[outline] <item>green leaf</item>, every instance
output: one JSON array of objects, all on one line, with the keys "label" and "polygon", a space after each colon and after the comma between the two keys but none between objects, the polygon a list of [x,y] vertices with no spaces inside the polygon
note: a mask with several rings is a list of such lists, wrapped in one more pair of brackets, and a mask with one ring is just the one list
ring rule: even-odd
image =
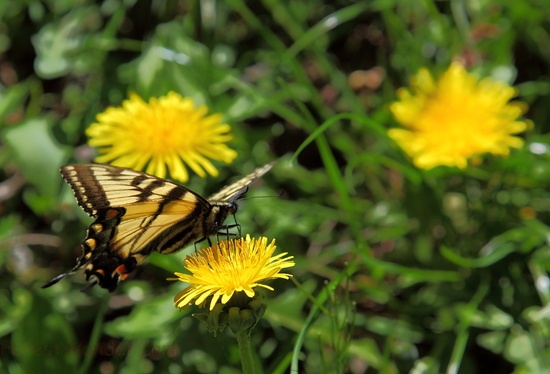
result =
[{"label": "green leaf", "polygon": [[369,330],[381,335],[388,336],[396,336],[402,339],[418,342],[422,340],[422,333],[416,328],[405,321],[383,317],[371,317],[367,319],[367,327]]},{"label": "green leaf", "polygon": [[43,212],[47,208],[52,208],[55,202],[61,180],[58,170],[68,157],[68,149],[58,144],[50,132],[50,121],[46,118],[28,120],[15,127],[9,128],[5,133],[6,142],[15,156],[15,160],[27,182],[31,184],[36,188],[37,194],[31,194],[28,200],[32,207],[36,207],[38,211]]},{"label": "green leaf", "polygon": [[137,71],[138,80],[137,85],[139,92],[147,97],[163,95],[172,90],[191,98],[199,104],[208,104],[208,91],[210,84],[214,83],[212,73],[212,69],[209,50],[206,46],[186,36],[181,22],[171,22],[158,27],[155,37],[148,50],[138,62]]},{"label": "green leaf", "polygon": [[534,343],[530,335],[523,330],[518,326],[518,328],[513,330],[508,339],[505,346],[504,355],[510,362],[517,364],[523,363],[531,359],[534,355]]},{"label": "green leaf", "polygon": [[99,9],[95,6],[87,6],[82,7],[74,7],[71,11],[56,22],[47,23],[31,40],[36,51],[36,57],[34,66],[37,74],[44,79],[51,79],[60,77],[70,73],[89,72],[89,66],[97,63],[97,59],[92,58],[92,52],[97,58],[97,48],[101,48],[96,42],[95,51],[91,48],[86,49],[86,42],[90,42],[91,39],[88,28],[92,25],[97,25],[95,19],[98,15]]},{"label": "green leaf", "polygon": [[25,98],[28,94],[29,89],[27,83],[20,83],[7,88],[0,95],[0,118],[5,118],[11,112],[22,105]]},{"label": "green leaf", "polygon": [[12,244],[11,238],[12,239],[16,231],[19,224],[19,220],[17,216],[13,215],[9,215],[0,219],[0,267],[3,267],[7,259],[10,255],[11,250],[9,248]]},{"label": "green leaf", "polygon": [[493,305],[487,305],[486,311],[482,311],[476,310],[470,317],[470,322],[472,326],[476,326],[482,328],[497,330],[500,329],[506,329],[512,326],[514,320],[512,316]]},{"label": "green leaf", "polygon": [[105,325],[105,331],[110,335],[129,339],[142,338],[154,338],[160,336],[162,332],[169,333],[172,329],[171,323],[185,316],[187,314],[174,306],[173,297],[178,291],[172,293],[168,292],[162,296],[143,302],[135,307],[129,316],[121,317]]},{"label": "green leaf", "polygon": [[350,354],[354,354],[367,362],[375,368],[379,368],[383,360],[383,354],[381,353],[375,340],[371,338],[362,338],[364,339],[353,340],[349,346],[349,350]]},{"label": "green leaf", "polygon": [[490,331],[492,332],[485,333],[478,336],[476,340],[479,345],[487,349],[496,354],[501,354],[503,350],[504,344],[505,339],[508,333],[504,331]]},{"label": "green leaf", "polygon": [[303,290],[290,289],[275,297],[268,293],[265,294],[269,299],[269,306],[266,310],[265,315],[265,319],[275,326],[282,326],[295,331],[299,331],[305,321],[298,312],[303,307],[306,300],[305,294],[313,291],[312,287],[313,283],[309,283],[301,286]]},{"label": "green leaf", "polygon": [[17,357],[23,372],[28,373],[58,373],[62,372],[71,373],[76,372],[78,353],[74,332],[66,319],[51,308],[51,304],[48,299],[39,294],[32,294],[32,306],[12,334],[11,352]]},{"label": "green leaf", "polygon": [[11,301],[5,294],[5,291],[0,294],[0,311],[2,311],[3,317],[0,321],[0,337],[4,336],[12,332],[23,318],[30,310],[32,306],[31,294],[21,289],[14,290]]},{"label": "green leaf", "polygon": [[411,369],[410,374],[435,374],[440,373],[438,361],[432,357],[423,357],[423,358],[416,360],[413,368]]},{"label": "green leaf", "polygon": [[442,256],[451,262],[459,266],[471,268],[481,268],[489,266],[500,260],[516,250],[517,247],[511,243],[505,243],[497,247],[486,256],[474,259],[463,257],[454,250],[451,249],[446,246],[442,245],[440,249]]},{"label": "green leaf", "polygon": [[173,272],[181,272],[183,269],[183,265],[182,263],[186,256],[191,254],[195,251],[193,246],[189,246],[189,247],[181,250],[169,256],[163,255],[157,252],[153,252],[148,259],[149,263],[156,266],[169,272],[168,276],[173,276]]}]

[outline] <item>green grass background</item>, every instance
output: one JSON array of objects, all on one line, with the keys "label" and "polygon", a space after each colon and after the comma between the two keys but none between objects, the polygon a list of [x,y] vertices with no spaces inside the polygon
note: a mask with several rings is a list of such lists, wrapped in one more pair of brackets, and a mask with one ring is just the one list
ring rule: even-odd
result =
[{"label": "green grass background", "polygon": [[[273,196],[243,202],[237,217],[245,233],[277,239],[278,249],[295,256],[294,281],[273,281],[266,316],[252,336],[259,368],[266,373],[550,373],[550,259],[548,222],[550,209],[550,122],[550,2],[497,0],[257,1],[7,0],[0,7],[0,373],[239,373],[240,363],[235,340],[227,330],[214,338],[190,313],[176,310],[171,301],[182,285],[164,280],[181,267],[181,261],[192,247],[170,256],[155,255],[113,294],[97,288],[81,294],[84,277],[79,273],[45,291],[39,285],[73,266],[90,219],[79,209],[57,168],[70,162],[89,162],[95,153],[86,144],[85,129],[107,106],[117,106],[133,91],[146,98],[176,91],[222,114],[233,130],[238,159],[229,166],[219,165],[220,177],[205,179],[193,178],[186,186],[204,195],[276,158],[278,165],[250,190],[249,196]],[[525,136],[526,146],[504,159],[490,158],[466,170],[440,169],[424,172],[415,169],[385,132],[396,124],[387,109],[397,92],[421,66],[438,75],[456,58],[470,63],[473,72],[515,84],[535,126]],[[357,83],[356,77],[369,77],[368,83]]]}]

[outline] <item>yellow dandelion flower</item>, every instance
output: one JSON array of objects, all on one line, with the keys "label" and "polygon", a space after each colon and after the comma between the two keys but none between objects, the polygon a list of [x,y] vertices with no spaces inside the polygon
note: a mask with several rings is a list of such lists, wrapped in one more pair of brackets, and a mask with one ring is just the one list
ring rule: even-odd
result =
[{"label": "yellow dandelion flower", "polygon": [[529,128],[529,122],[517,119],[525,112],[526,106],[520,102],[509,102],[517,93],[515,89],[502,82],[489,78],[479,79],[468,73],[460,63],[453,63],[447,71],[435,82],[427,69],[422,69],[411,81],[411,90],[401,88],[397,93],[399,100],[390,106],[390,110],[403,127],[402,129],[390,129],[388,133],[411,158],[418,168],[430,169],[440,165],[453,166],[465,168],[470,158],[488,153],[501,156],[509,155],[510,148],[520,148],[523,144],[523,139],[512,135],[522,133]]},{"label": "yellow dandelion flower", "polygon": [[229,125],[221,122],[221,116],[217,114],[207,115],[208,110],[206,106],[195,107],[194,102],[189,98],[184,98],[172,91],[165,96],[151,99],[148,103],[135,94],[131,94],[128,100],[124,101],[121,107],[111,107],[97,115],[97,122],[92,124],[86,132],[90,139],[88,144],[98,148],[99,155],[95,160],[101,163],[110,163],[116,166],[142,170],[146,167],[146,172],[163,178],[169,173],[172,178],[184,182],[188,180],[189,176],[186,165],[202,178],[208,174],[215,176],[219,173],[209,159],[231,163],[238,154],[224,143],[232,139]]},{"label": "yellow dandelion flower", "polygon": [[187,256],[184,262],[184,267],[192,274],[174,273],[179,278],[169,278],[169,280],[178,280],[191,285],[177,294],[174,299],[175,306],[182,309],[187,308],[190,303],[201,305],[211,296],[209,310],[213,309],[219,299],[223,305],[227,303],[236,292],[243,292],[251,299],[255,294],[254,287],[262,287],[273,291],[273,288],[261,282],[277,278],[288,279],[291,274],[279,273],[282,269],[294,266],[293,256],[284,257],[288,253],[284,253],[271,257],[276,248],[274,239],[268,246],[266,237],[255,239],[247,235],[246,238],[234,239],[220,242],[208,248],[199,250],[192,256]]}]

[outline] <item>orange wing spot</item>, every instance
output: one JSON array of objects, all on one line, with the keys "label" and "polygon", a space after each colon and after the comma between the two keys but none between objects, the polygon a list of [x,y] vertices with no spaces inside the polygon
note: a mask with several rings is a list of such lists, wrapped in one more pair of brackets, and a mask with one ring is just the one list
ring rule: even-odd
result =
[{"label": "orange wing spot", "polygon": [[106,219],[111,219],[115,218],[120,214],[118,210],[113,209],[106,211]]},{"label": "orange wing spot", "polygon": [[[96,268],[95,273],[102,275],[100,276],[105,276],[105,273],[103,269],[97,269]],[[93,267],[94,266],[90,267],[93,268]]]},{"label": "orange wing spot", "polygon": [[128,277],[129,274],[127,269],[125,265],[123,264],[122,264],[115,269],[114,273],[118,274],[119,278],[119,279],[124,280]]},{"label": "orange wing spot", "polygon": [[89,260],[92,256],[92,252],[88,252],[88,253],[84,255],[86,256],[84,256],[86,260]]}]

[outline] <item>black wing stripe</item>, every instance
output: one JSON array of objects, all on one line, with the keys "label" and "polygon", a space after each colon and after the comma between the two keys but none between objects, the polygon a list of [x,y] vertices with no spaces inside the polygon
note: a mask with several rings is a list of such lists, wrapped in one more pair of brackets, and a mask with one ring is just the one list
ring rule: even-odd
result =
[{"label": "black wing stripe", "polygon": [[[164,190],[163,188],[165,184],[164,181],[160,180],[153,180],[148,183],[145,187],[141,188],[141,192],[139,196],[139,202],[143,202],[147,200],[150,196],[154,194],[155,189],[160,189]],[[163,195],[165,195],[162,193],[157,193]]]},{"label": "black wing stripe", "polygon": [[80,173],[72,166],[70,165],[65,167],[61,168],[61,172],[62,176],[71,187],[79,205],[88,215],[93,216],[97,215],[97,208],[88,200],[95,199],[107,202],[108,200],[103,188],[98,188],[98,181],[90,171],[86,169],[81,170]]},{"label": "black wing stripe", "polygon": [[[130,252],[135,252],[140,249],[136,248],[143,235],[147,234],[147,236],[152,237],[156,237],[163,227],[163,225],[161,224],[157,226],[154,223],[157,218],[161,216],[163,211],[166,206],[174,201],[178,200],[184,197],[188,193],[185,189],[174,187],[165,195],[165,199],[161,201],[157,210],[154,214],[148,217],[144,217],[141,224],[138,228],[141,231],[135,235],[132,241]],[[197,204],[197,207],[192,211],[194,212],[199,209],[200,205],[201,204]],[[158,227],[154,232],[150,231],[151,227]],[[187,218],[191,215],[189,215],[185,218]]]},{"label": "black wing stripe", "polygon": [[[131,186],[136,187],[140,185],[143,181],[147,179],[147,176],[143,175],[138,175],[132,179],[131,183],[130,184]],[[116,184],[115,182],[112,184]]]},{"label": "black wing stripe", "polygon": [[191,244],[190,241],[201,240],[203,235],[198,235],[198,239],[192,239],[197,237],[197,227],[196,223],[201,220],[204,220],[204,210],[198,206],[191,214],[184,218],[176,224],[164,230],[163,233],[156,238],[158,242],[153,250],[155,250],[162,254],[169,254],[183,247],[184,245]]},{"label": "black wing stripe", "polygon": [[171,253],[179,249],[188,244],[191,239],[197,236],[197,229],[196,222],[202,218],[204,210],[202,206],[198,205],[189,215],[188,215],[167,227],[160,225],[157,227],[164,230],[159,230],[147,244],[141,248],[133,250],[132,254],[138,254],[142,256],[148,256],[151,252],[156,251],[163,254]]}]

